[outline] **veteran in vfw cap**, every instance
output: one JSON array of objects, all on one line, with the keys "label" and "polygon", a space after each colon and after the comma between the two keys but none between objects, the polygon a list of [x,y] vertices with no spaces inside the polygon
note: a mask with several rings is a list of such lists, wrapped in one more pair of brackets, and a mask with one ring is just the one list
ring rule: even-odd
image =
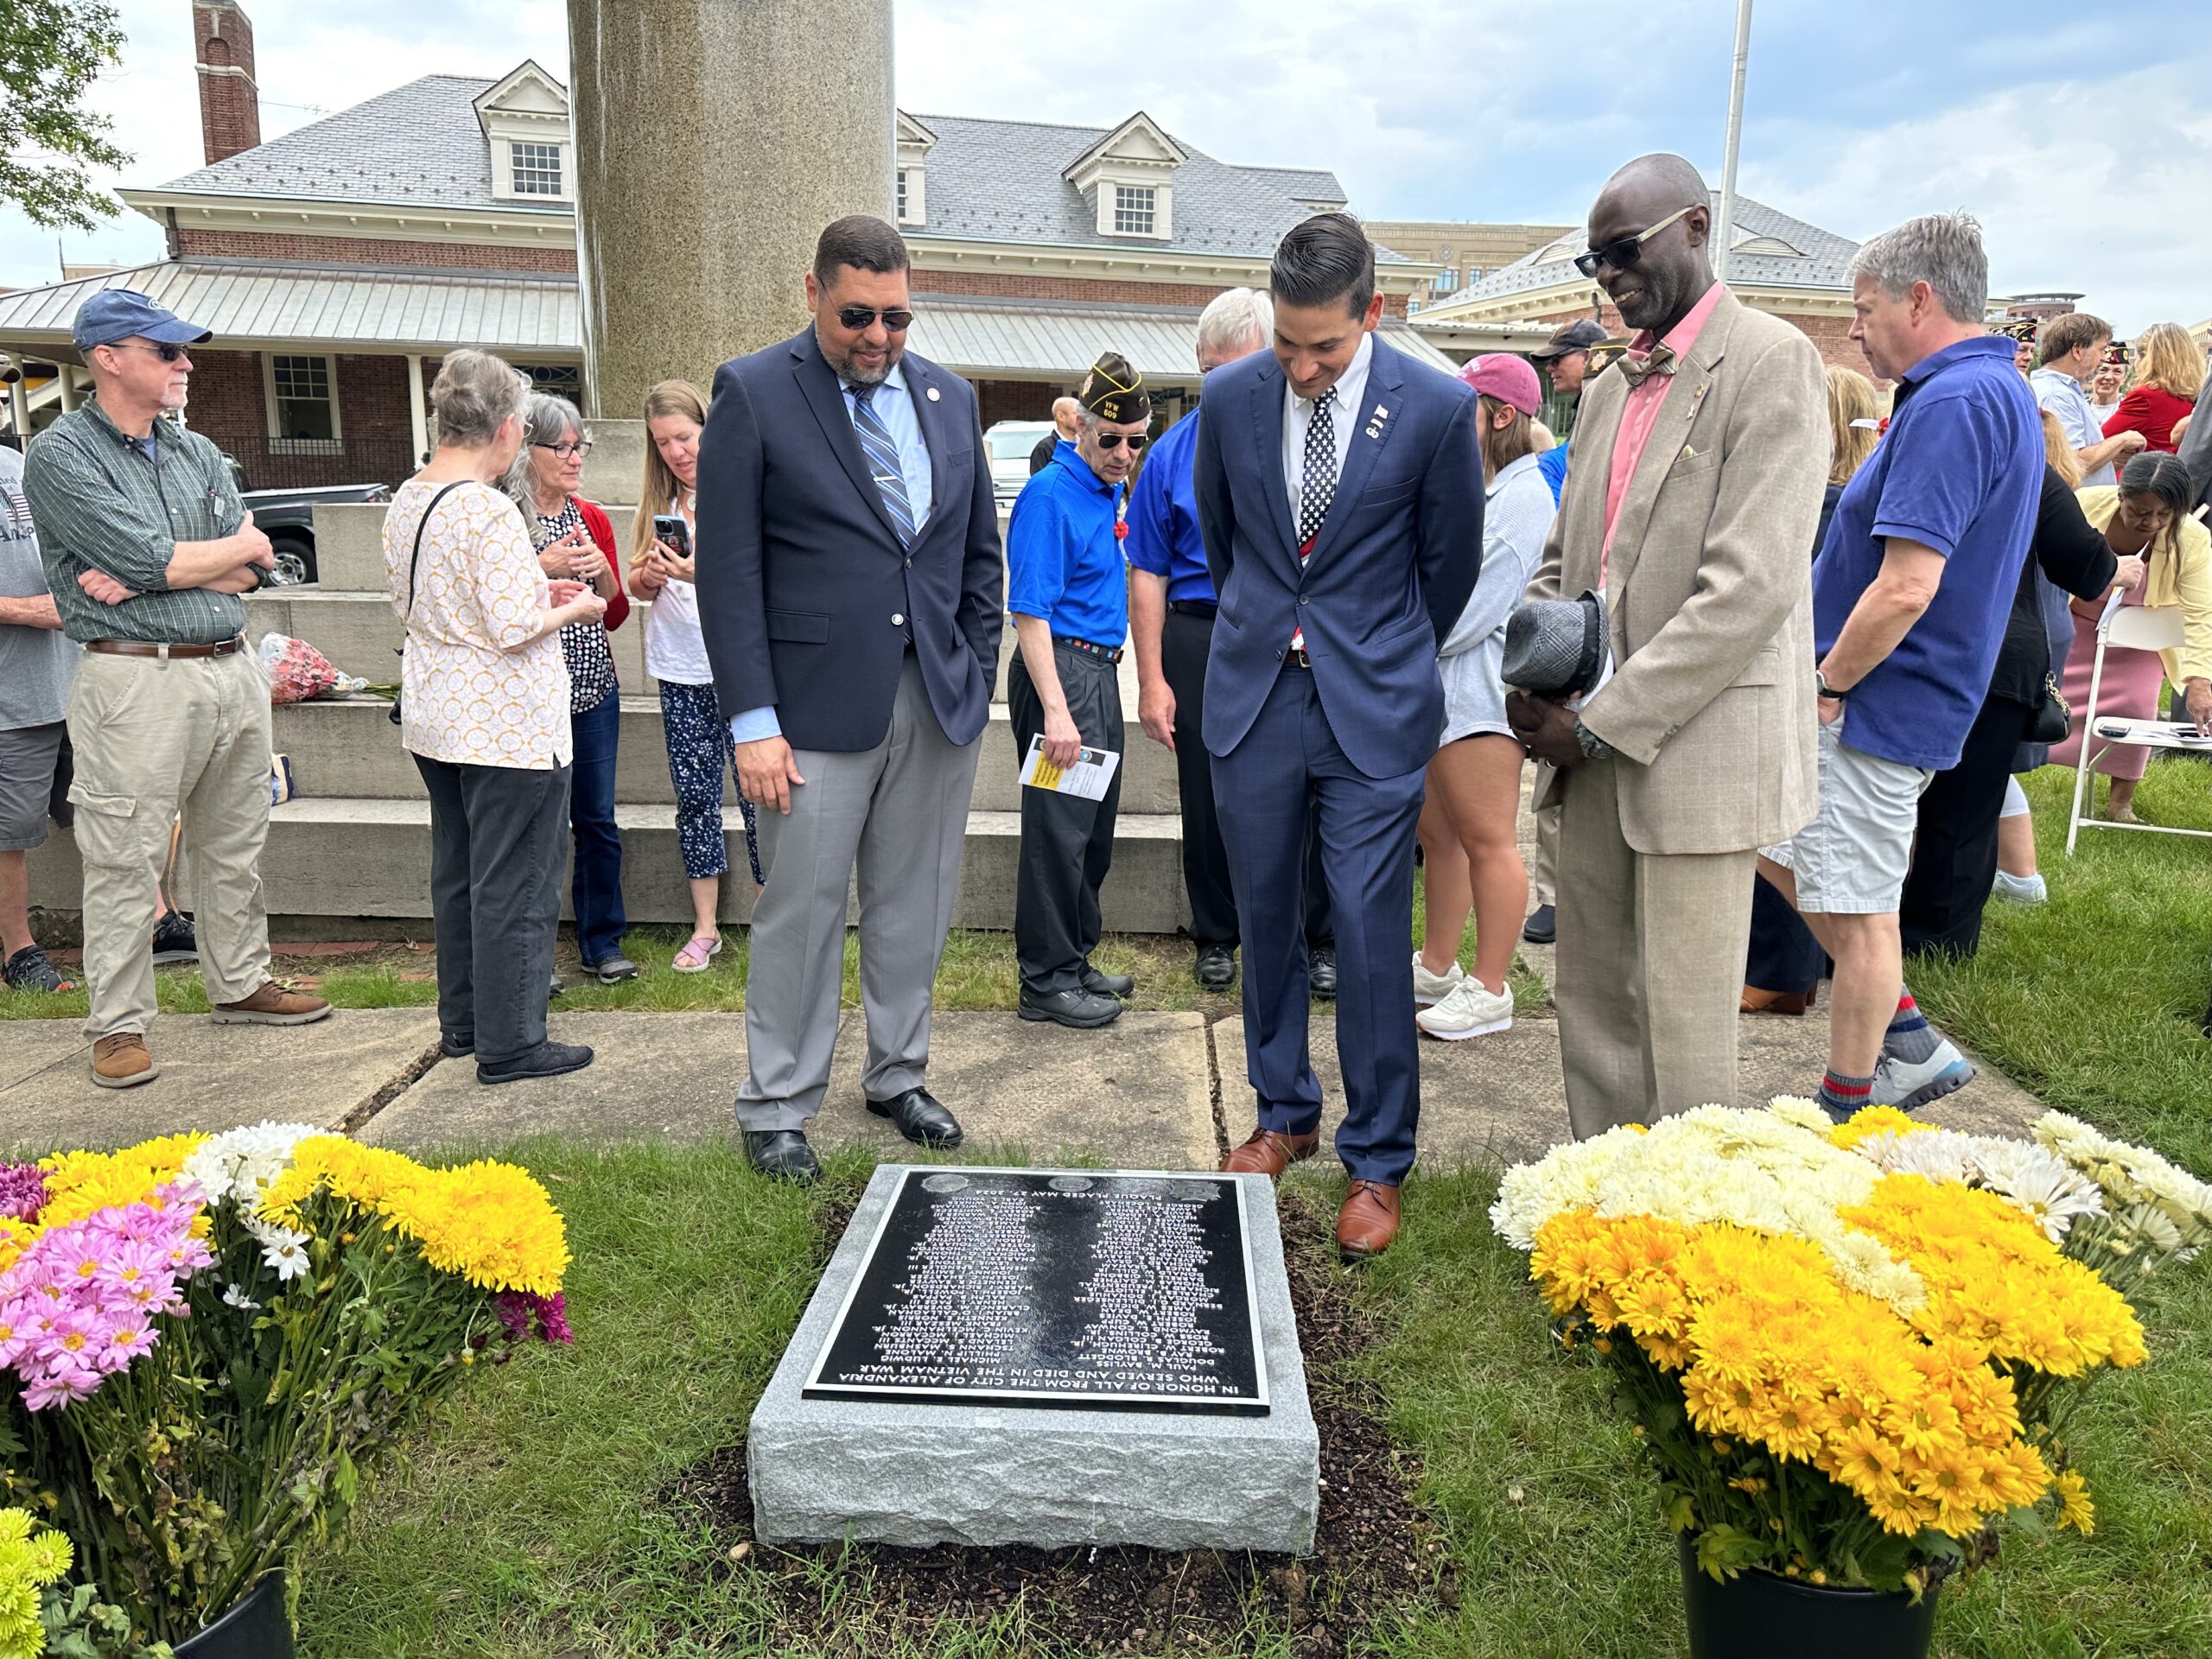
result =
[{"label": "veteran in vfw cap", "polygon": [[1019,641],[1007,689],[1015,766],[1026,773],[1014,922],[1022,1017],[1086,1030],[1112,1023],[1135,985],[1129,977],[1099,971],[1090,960],[1100,938],[1099,889],[1110,867],[1120,783],[1118,763],[1099,800],[1047,786],[1090,757],[1124,753],[1124,730],[1117,669],[1128,631],[1128,586],[1123,552],[1128,485],[1148,435],[1152,403],[1138,371],[1119,352],[1107,351],[1086,372],[1076,395],[1080,409],[1077,435],[1057,443],[1051,462],[1029,480],[1015,503],[1007,534],[1007,601]]}]

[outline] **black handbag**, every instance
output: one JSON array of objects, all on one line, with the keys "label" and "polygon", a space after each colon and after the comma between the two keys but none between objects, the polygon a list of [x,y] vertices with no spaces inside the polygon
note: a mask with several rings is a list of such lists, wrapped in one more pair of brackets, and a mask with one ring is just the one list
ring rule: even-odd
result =
[{"label": "black handbag", "polygon": [[[406,609],[403,613],[403,619],[410,616],[416,593],[423,537],[430,517],[436,506],[446,496],[468,480],[452,481],[438,491],[426,507],[417,526],[411,553]],[[401,694],[395,692],[389,714],[390,721],[396,726],[402,724]],[[394,653],[404,658],[404,643]]]},{"label": "black handbag", "polygon": [[2042,698],[2036,709],[2028,741],[2039,744],[2050,745],[2061,743],[2069,736],[2071,729],[2071,709],[2061,690],[2058,676],[2054,672],[2047,672]]}]

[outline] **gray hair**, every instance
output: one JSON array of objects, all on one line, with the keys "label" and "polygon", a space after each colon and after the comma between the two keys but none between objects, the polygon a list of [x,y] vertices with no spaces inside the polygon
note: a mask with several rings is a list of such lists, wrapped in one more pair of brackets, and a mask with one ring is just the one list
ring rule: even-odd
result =
[{"label": "gray hair", "polygon": [[1256,345],[1265,346],[1273,334],[1274,306],[1268,295],[1240,286],[1221,293],[1207,304],[1198,321],[1197,351],[1202,359],[1243,353]]},{"label": "gray hair", "polygon": [[524,509],[526,522],[536,515],[535,492],[529,453],[531,446],[557,444],[565,431],[573,430],[580,440],[589,437],[582,413],[569,399],[546,391],[532,391],[525,402],[524,440],[502,483],[505,492]]},{"label": "gray hair", "polygon": [[429,399],[436,423],[439,445],[475,449],[491,442],[505,422],[521,414],[530,389],[527,378],[496,354],[466,347],[446,354],[430,391]]},{"label": "gray hair", "polygon": [[1980,324],[1984,318],[1988,301],[1988,265],[1979,221],[1962,212],[1918,217],[1865,242],[1851,262],[1847,274],[1853,279],[1866,276],[1891,300],[1904,299],[1916,282],[1927,282],[1946,315],[1957,322]]}]

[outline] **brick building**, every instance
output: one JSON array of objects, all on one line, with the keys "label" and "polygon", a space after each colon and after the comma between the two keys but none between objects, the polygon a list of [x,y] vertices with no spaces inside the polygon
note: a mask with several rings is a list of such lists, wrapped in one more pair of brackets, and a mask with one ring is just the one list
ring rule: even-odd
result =
[{"label": "brick building", "polygon": [[[194,7],[196,68],[207,165],[162,186],[119,191],[125,204],[165,227],[168,257],[161,263],[0,296],[0,348],[23,372],[10,391],[14,428],[32,429],[75,402],[84,383],[67,340],[77,305],[100,286],[132,286],[214,331],[215,345],[198,353],[189,421],[237,456],[253,487],[398,481],[428,446],[424,392],[445,350],[466,344],[497,349],[549,387],[587,394],[576,284],[575,175],[567,88],[529,60],[498,80],[430,74],[266,143],[261,142],[251,26],[236,3],[203,0]],[[1110,130],[898,113],[896,219],[915,256],[913,349],[977,383],[984,422],[1042,416],[1103,348],[1122,350],[1154,385],[1171,416],[1196,398],[1195,323],[1203,304],[1223,288],[1265,285],[1268,258],[1280,236],[1311,213],[1345,206],[1344,189],[1328,171],[1226,164],[1194,149],[1141,111]],[[1377,271],[1398,342],[1441,369],[1451,363],[1404,324],[1409,303],[1433,291],[1436,266],[1385,251]]]}]

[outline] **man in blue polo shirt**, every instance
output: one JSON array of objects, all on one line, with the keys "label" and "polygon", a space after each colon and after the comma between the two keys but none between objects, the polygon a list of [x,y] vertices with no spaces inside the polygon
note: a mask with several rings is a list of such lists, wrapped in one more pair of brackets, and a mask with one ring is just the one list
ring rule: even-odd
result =
[{"label": "man in blue polo shirt", "polygon": [[[1227,859],[1213,798],[1211,757],[1200,736],[1205,681],[1217,604],[1200,533],[1193,485],[1193,465],[1200,410],[1175,423],[1159,439],[1130,493],[1126,548],[1130,575],[1131,639],[1140,688],[1140,718],[1146,734],[1173,752],[1177,764],[1185,880],[1196,955],[1192,976],[1202,988],[1225,992],[1235,982],[1239,931]],[[1270,346],[1274,307],[1266,294],[1239,287],[1215,296],[1198,320],[1197,358],[1205,372]],[[1334,936],[1318,836],[1309,826],[1305,909],[1310,989],[1316,997],[1333,997],[1337,986]]]},{"label": "man in blue polo shirt", "polygon": [[1898,910],[1920,795],[1936,772],[1955,766],[1984,699],[2033,527],[2044,467],[2039,410],[2012,364],[2012,340],[1984,334],[1987,263],[1976,221],[1962,213],[1918,218],[1864,245],[1853,262],[1854,325],[1874,376],[1900,382],[1885,439],[1843,493],[1814,569],[1820,733],[1817,817],[1789,842],[1761,850],[1760,874],[1791,899],[1834,961],[1830,1058],[1820,1103],[1840,1119],[1871,1103],[1911,1109],[1960,1088],[1974,1073],[1955,1046],[1928,1027],[1903,983]]},{"label": "man in blue polo shirt", "polygon": [[[1147,438],[1152,405],[1137,373],[1119,353],[1099,357],[1082,384],[1077,435],[1058,442],[1052,462],[1030,479],[1014,504],[1007,535],[1008,600],[1020,648],[1009,671],[1007,699],[1018,767],[1041,735],[1044,760],[1065,770],[1087,749],[1122,753],[1125,744],[1117,669],[1128,629],[1128,584],[1121,547],[1127,483]],[[1101,936],[1099,891],[1110,867],[1121,782],[1119,765],[1101,800],[1034,787],[1024,787],[1014,926],[1022,1018],[1091,1029],[1116,1020],[1135,981],[1096,970],[1089,959]]]}]

